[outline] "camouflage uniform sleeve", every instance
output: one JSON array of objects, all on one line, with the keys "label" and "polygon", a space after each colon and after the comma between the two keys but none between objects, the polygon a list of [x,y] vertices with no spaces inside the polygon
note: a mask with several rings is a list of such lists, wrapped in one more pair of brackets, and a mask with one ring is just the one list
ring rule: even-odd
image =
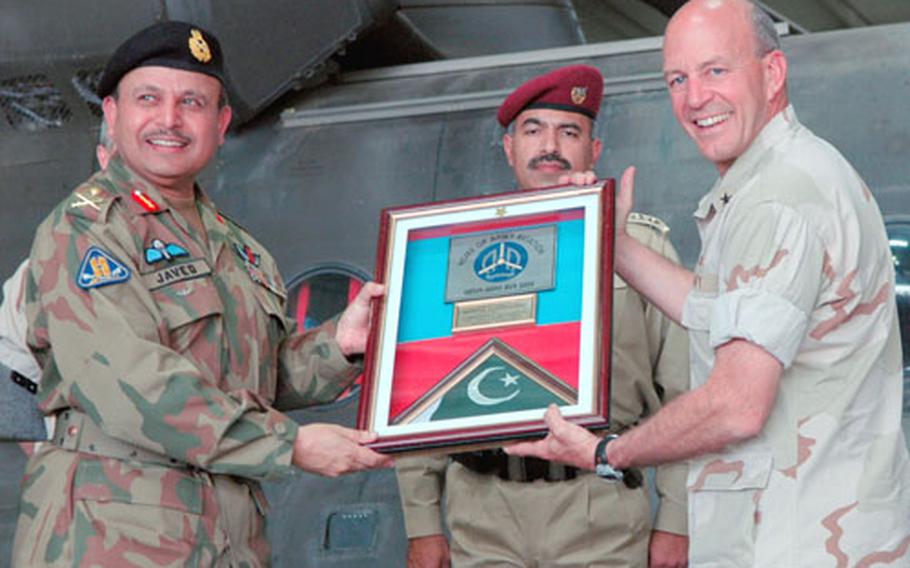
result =
[{"label": "camouflage uniform sleeve", "polygon": [[445,473],[449,460],[448,456],[442,455],[432,456],[411,456],[398,458],[395,465],[404,516],[407,538],[414,538],[439,534],[443,534],[442,523],[441,503],[445,479]]},{"label": "camouflage uniform sleeve", "polygon": [[[209,345],[191,359],[171,346],[171,332],[157,302],[140,277],[141,236],[134,235],[125,208],[113,198],[92,215],[71,214],[65,201],[39,228],[32,250],[27,295],[29,343],[45,369],[40,395],[45,413],[72,407],[85,412],[107,435],[124,442],[216,473],[255,478],[273,478],[293,471],[290,463],[297,423],[269,406],[268,401],[251,390],[224,391],[199,368],[208,361],[217,366],[219,334],[211,325],[199,327]],[[104,252],[130,273],[127,279],[85,289],[78,284],[81,267],[89,260],[92,247]],[[199,278],[193,297],[215,297],[212,282]],[[202,305],[186,308],[184,317],[190,321],[212,316]]]},{"label": "camouflage uniform sleeve", "polygon": [[[342,354],[335,338],[338,318],[337,316],[318,327],[304,332],[291,333],[283,342],[279,355],[279,379],[275,407],[281,409],[294,409],[333,401],[352,383],[363,370],[362,358],[358,357],[350,360]],[[287,326],[292,329],[296,323],[289,320]]]},{"label": "camouflage uniform sleeve", "polygon": [[[645,303],[645,316],[654,382],[663,405],[689,389],[689,363],[688,338],[685,330],[673,322],[650,303]],[[687,502],[686,483],[688,468],[686,463],[673,463],[656,467],[655,488],[660,499],[653,529],[681,535],[687,534]],[[640,239],[651,248],[679,264],[679,258],[669,239],[669,228],[658,219],[643,215],[639,223],[649,226],[649,236]],[[651,414],[657,412],[659,408],[649,409]],[[636,238],[641,230],[636,230]]]}]

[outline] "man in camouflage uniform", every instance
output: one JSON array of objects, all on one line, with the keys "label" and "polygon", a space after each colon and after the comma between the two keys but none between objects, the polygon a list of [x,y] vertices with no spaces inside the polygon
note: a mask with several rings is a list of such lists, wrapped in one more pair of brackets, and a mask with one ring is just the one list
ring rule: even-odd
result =
[{"label": "man in camouflage uniform", "polygon": [[[409,543],[408,566],[426,568],[453,565],[460,567],[525,566],[647,566],[650,558],[651,566],[682,566],[686,562],[685,465],[668,465],[657,469],[656,486],[661,499],[653,528],[647,492],[640,479],[615,484],[591,474],[533,458],[519,460],[498,450],[431,458],[425,457],[401,458],[396,463]],[[602,102],[603,79],[597,68],[578,65],[562,68],[529,81],[514,91],[502,104],[497,118],[503,127],[512,126],[502,141],[520,188],[541,187],[569,181],[588,183],[595,181],[591,169],[599,157],[602,143],[593,136],[593,124]],[[688,388],[687,349],[684,332],[638,295],[619,277],[613,278],[614,332],[611,396],[612,432],[628,428]],[[676,263],[677,258],[668,238],[668,227],[657,218],[632,214],[628,231],[644,245]],[[441,506],[444,488],[446,519],[452,543],[442,535]]]},{"label": "man in camouflage uniform", "polygon": [[301,427],[279,410],[333,400],[360,371],[347,357],[364,350],[370,298],[382,292],[380,286],[369,283],[340,318],[305,334],[296,334],[284,316],[285,289],[272,257],[247,232],[221,214],[194,180],[222,143],[232,112],[225,103],[222,50],[213,35],[183,22],[165,22],[149,27],[127,40],[110,59],[98,88],[116,151],[106,170],[95,175],[64,200],[39,227],[32,250],[27,285],[28,344],[44,370],[38,395],[43,412],[57,416],[55,434],[30,460],[24,480],[13,557],[14,566],[261,566],[270,560],[264,529],[265,502],[256,480],[292,474],[296,467],[329,475],[386,464],[388,460],[362,446],[375,436],[332,425],[317,424]]},{"label": "man in camouflage uniform", "polygon": [[[910,463],[901,426],[901,357],[894,297],[894,269],[881,215],[868,187],[836,150],[800,124],[786,94],[787,63],[772,23],[758,7],[743,0],[694,0],[682,8],[669,23],[664,44],[664,69],[676,117],[704,155],[715,164],[721,176],[694,213],[704,244],[694,273],[670,265],[620,232],[617,268],[630,283],[690,330],[694,388],[641,426],[604,445],[560,418],[557,409],[547,411],[552,433],[546,440],[514,447],[516,454],[533,453],[589,467],[620,468],[691,458],[689,478],[690,566],[816,567],[910,565]],[[632,174],[624,175],[623,210],[632,204]]]}]

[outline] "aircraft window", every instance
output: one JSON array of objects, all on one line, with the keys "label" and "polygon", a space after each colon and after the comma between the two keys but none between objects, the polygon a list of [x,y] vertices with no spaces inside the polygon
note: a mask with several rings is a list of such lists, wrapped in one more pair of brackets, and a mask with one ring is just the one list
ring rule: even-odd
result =
[{"label": "aircraft window", "polygon": [[904,415],[910,415],[910,218],[888,221],[886,227],[895,267],[896,283],[895,288],[902,341],[905,389],[904,387]]},{"label": "aircraft window", "polygon": [[[368,274],[354,267],[340,263],[328,263],[319,265],[305,271],[290,281],[288,286],[287,314],[296,321],[297,330],[301,331],[315,327],[343,311],[347,305],[357,294],[365,281],[369,280]],[[359,385],[362,381],[362,377],[358,377],[354,387],[339,397],[339,401],[359,392]]]},{"label": "aircraft window", "polygon": [[91,70],[83,70],[79,71],[72,77],[71,81],[74,88],[85,101],[89,109],[93,115],[99,118],[103,116],[103,111],[101,105],[101,99],[96,95],[98,84],[103,71],[103,67]]},{"label": "aircraft window", "polygon": [[60,90],[54,87],[45,75],[36,74],[8,79],[0,81],[0,104],[10,125],[16,130],[33,132],[61,127],[71,116],[71,112],[64,102]]}]

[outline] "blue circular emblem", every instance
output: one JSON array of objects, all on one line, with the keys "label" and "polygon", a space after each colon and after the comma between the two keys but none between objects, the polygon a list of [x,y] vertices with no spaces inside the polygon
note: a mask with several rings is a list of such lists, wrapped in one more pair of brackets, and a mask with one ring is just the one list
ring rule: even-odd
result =
[{"label": "blue circular emblem", "polygon": [[523,246],[513,241],[501,241],[485,247],[477,256],[474,263],[474,272],[480,278],[488,282],[500,282],[509,280],[521,274],[527,266],[528,254]]}]

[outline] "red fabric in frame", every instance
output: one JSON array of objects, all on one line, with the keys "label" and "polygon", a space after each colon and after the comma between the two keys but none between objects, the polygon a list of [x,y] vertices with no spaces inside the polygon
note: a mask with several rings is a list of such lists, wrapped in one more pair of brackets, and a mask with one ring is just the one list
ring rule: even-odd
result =
[{"label": "red fabric in frame", "polygon": [[485,332],[464,333],[450,337],[404,343],[397,345],[394,369],[394,379],[390,404],[390,421],[394,419],[409,407],[485,343],[494,336],[515,349],[572,387],[578,389],[580,322],[571,322],[541,326],[525,326],[508,330],[499,330],[495,333]]}]

